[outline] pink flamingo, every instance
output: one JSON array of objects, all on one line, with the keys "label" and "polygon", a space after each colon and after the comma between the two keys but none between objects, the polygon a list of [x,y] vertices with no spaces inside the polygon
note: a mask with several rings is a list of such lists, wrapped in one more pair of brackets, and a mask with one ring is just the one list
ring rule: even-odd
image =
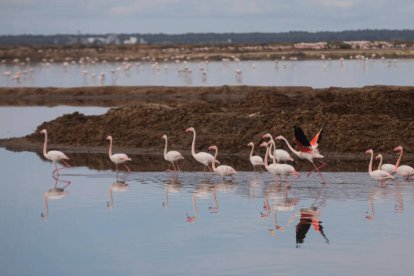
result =
[{"label": "pink flamingo", "polygon": [[266,151],[264,163],[266,169],[272,174],[280,177],[284,176],[286,177],[285,181],[289,175],[292,175],[296,177],[296,178],[300,176],[300,174],[295,170],[293,166],[287,164],[283,164],[275,163],[269,165],[268,162],[269,153],[271,149],[271,142],[267,143],[268,142],[264,142],[259,146],[262,147],[266,147]]},{"label": "pink flamingo", "polygon": [[131,171],[127,165],[125,164],[127,161],[131,161],[131,157],[130,159],[126,154],[122,153],[112,154],[112,140],[113,140],[112,136],[107,136],[107,138],[106,139],[110,141],[109,150],[109,157],[112,162],[116,164],[116,171],[118,174],[118,165],[122,163],[127,170],[129,174]]},{"label": "pink flamingo", "polygon": [[171,162],[172,165],[175,173],[176,169],[174,162],[175,163],[176,163],[178,170],[178,172],[180,172],[180,168],[178,162],[180,160],[184,159],[179,151],[168,151],[167,153],[167,148],[168,140],[167,135],[163,135],[161,139],[165,139],[164,158],[167,161]]},{"label": "pink flamingo", "polygon": [[396,165],[390,164],[382,164],[383,160],[382,154],[378,154],[375,159],[380,161],[378,168],[380,170],[386,171],[392,175],[394,175],[396,172]]},{"label": "pink flamingo", "polygon": [[403,153],[403,147],[401,146],[396,146],[398,147],[394,148],[394,151],[398,152],[399,150],[400,154],[399,157],[395,166],[396,170],[396,173],[401,176],[406,178],[406,180],[409,180],[410,176],[414,176],[414,168],[410,167],[412,166],[404,165],[399,166],[402,159]]},{"label": "pink flamingo", "polygon": [[369,149],[364,153],[368,155],[369,153],[371,156],[368,171],[370,176],[373,180],[380,181],[383,187],[385,185],[385,181],[389,179],[394,179],[394,177],[392,175],[385,171],[381,170],[372,170],[373,160],[373,150],[371,149]]},{"label": "pink flamingo", "polygon": [[[196,160],[197,161],[205,166],[211,171],[213,171],[212,170],[209,165],[209,164],[213,163],[213,160],[219,164],[221,163],[217,160],[215,160],[213,156],[209,153],[205,152],[200,152],[196,153],[195,150],[196,130],[192,127],[185,129],[185,132],[192,132],[193,134],[193,138],[191,151],[192,155]],[[205,172],[205,167],[204,170]]]},{"label": "pink flamingo", "polygon": [[268,133],[264,135],[263,134],[262,139],[268,138],[270,139],[269,141],[273,143],[274,149],[273,153],[271,150],[269,153],[270,158],[275,159],[277,163],[289,161],[294,161],[294,160],[287,151],[280,149],[276,149],[275,142],[271,134],[269,133]]},{"label": "pink flamingo", "polygon": [[215,165],[216,158],[218,154],[218,147],[214,145],[209,147],[209,150],[214,150],[215,152],[215,154],[213,158],[212,167],[213,171],[216,172],[224,179],[225,176],[229,176],[234,177],[232,176],[238,172],[230,166],[226,165],[221,165],[217,167]]},{"label": "pink flamingo", "polygon": [[253,156],[254,147],[254,143],[252,142],[250,142],[246,145],[249,147],[251,147],[250,156],[250,161],[253,166],[255,172],[256,170],[256,166],[263,166],[264,164],[264,162],[261,156],[257,155],[255,155]]},{"label": "pink flamingo", "polygon": [[[327,183],[326,182],[319,170],[327,165],[318,159],[324,158],[319,152],[318,147],[320,140],[321,142],[323,128],[321,128],[319,132],[315,135],[310,142],[307,138],[300,127],[294,125],[295,139],[296,144],[300,147],[300,151],[296,151],[282,135],[275,138],[278,140],[283,140],[287,145],[291,151],[301,159],[308,160],[314,167],[314,169],[310,170],[307,176],[309,176],[313,171],[317,171],[323,183]],[[319,168],[314,162],[315,158],[320,164]]]},{"label": "pink flamingo", "polygon": [[63,152],[55,150],[47,151],[48,136],[47,131],[46,129],[41,129],[40,133],[44,134],[45,137],[43,149],[43,154],[46,159],[51,161],[53,162],[55,166],[55,171],[54,169],[53,173],[59,174],[59,169],[57,165],[57,162],[62,162],[66,167],[70,167],[70,165],[64,160],[69,160],[69,159]]}]

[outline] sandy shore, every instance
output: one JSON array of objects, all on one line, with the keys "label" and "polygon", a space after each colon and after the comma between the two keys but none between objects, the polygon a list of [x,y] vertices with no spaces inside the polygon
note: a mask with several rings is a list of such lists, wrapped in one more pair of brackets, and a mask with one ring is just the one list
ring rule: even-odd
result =
[{"label": "sandy shore", "polygon": [[[293,125],[300,125],[310,138],[325,124],[324,136],[320,146],[321,152],[332,159],[352,160],[367,160],[363,153],[368,147],[382,153],[393,163],[395,155],[391,150],[398,145],[404,146],[408,161],[414,151],[414,87],[390,87],[376,86],[360,88],[340,88],[314,89],[307,87],[256,87],[240,86],[234,87],[225,86],[221,87],[119,87],[73,88],[68,89],[54,88],[0,88],[0,105],[82,105],[119,106],[100,116],[86,116],[79,113],[67,114],[52,121],[41,124],[34,133],[25,137],[1,140],[0,145],[12,150],[27,150],[41,152],[43,137],[38,133],[41,128],[48,128],[51,146],[73,153],[104,153],[107,149],[106,135],[111,134],[114,138],[115,149],[132,154],[160,154],[164,145],[161,136],[166,133],[169,137],[169,148],[179,150],[188,156],[193,135],[184,132],[185,128],[192,126],[197,130],[196,149],[205,151],[212,143],[218,146],[222,155],[228,154],[242,156],[246,155],[248,142],[252,141],[258,146],[264,133],[269,132],[274,135],[284,135],[289,141],[293,141]],[[278,143],[278,147],[287,148],[284,144]]]}]

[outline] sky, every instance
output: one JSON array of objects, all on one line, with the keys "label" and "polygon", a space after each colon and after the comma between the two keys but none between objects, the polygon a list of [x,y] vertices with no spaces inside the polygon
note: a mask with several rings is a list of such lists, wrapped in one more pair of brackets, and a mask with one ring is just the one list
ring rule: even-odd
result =
[{"label": "sky", "polygon": [[0,0],[0,35],[14,34],[77,34],[136,33],[160,33],[177,34],[193,32],[214,32],[218,33],[229,32],[259,32],[316,31],[334,31],[364,29],[414,29],[414,1],[410,0],[258,0],[101,0]]}]

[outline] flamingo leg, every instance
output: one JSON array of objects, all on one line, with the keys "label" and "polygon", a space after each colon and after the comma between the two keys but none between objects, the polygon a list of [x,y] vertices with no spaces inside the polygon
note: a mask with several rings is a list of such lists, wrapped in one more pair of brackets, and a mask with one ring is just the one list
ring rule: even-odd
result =
[{"label": "flamingo leg", "polygon": [[178,169],[178,172],[182,172],[181,171],[177,160],[176,164]]},{"label": "flamingo leg", "polygon": [[312,162],[312,163],[314,166],[320,177],[322,181],[322,183],[325,183],[323,184],[328,183],[326,181],[320,172],[319,169],[315,164],[315,163]]},{"label": "flamingo leg", "polygon": [[171,162],[173,169],[174,172],[176,172],[176,168],[174,162]]},{"label": "flamingo leg", "polygon": [[131,173],[131,171],[129,167],[125,164],[123,164],[126,169],[127,169],[128,173]]},{"label": "flamingo leg", "polygon": [[61,161],[66,168],[70,168],[71,167],[66,161],[62,160]]},{"label": "flamingo leg", "polygon": [[55,170],[51,173],[59,175],[59,170],[56,162],[54,162],[55,168]]},{"label": "flamingo leg", "polygon": [[118,173],[118,164],[116,164],[116,173]]},{"label": "flamingo leg", "polygon": [[[327,164],[319,160],[316,160],[321,164],[317,169],[319,170],[327,165]],[[316,171],[318,170],[313,169],[308,172],[307,177],[308,177],[310,176],[312,172]]]}]

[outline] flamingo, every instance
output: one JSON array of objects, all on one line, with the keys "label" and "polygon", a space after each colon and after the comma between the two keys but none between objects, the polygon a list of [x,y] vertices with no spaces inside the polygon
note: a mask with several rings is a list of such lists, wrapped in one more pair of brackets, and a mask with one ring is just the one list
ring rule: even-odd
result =
[{"label": "flamingo", "polygon": [[372,170],[373,156],[373,151],[372,149],[368,149],[365,153],[366,155],[371,154],[371,157],[368,170],[370,176],[373,180],[380,181],[383,186],[384,186],[386,180],[390,179],[394,179],[394,177],[392,175],[385,171],[381,170]]},{"label": "flamingo", "polygon": [[163,135],[161,139],[165,139],[164,158],[167,161],[171,162],[172,165],[175,173],[176,169],[174,162],[175,164],[176,162],[178,170],[180,173],[180,168],[178,164],[178,161],[184,159],[180,152],[176,151],[168,151],[167,153],[167,148],[168,140],[167,135]]},{"label": "flamingo", "polygon": [[294,161],[294,160],[287,151],[280,149],[276,149],[275,142],[271,134],[269,133],[268,133],[264,135],[263,134],[262,139],[268,138],[270,139],[269,141],[273,143],[274,149],[273,154],[271,150],[269,153],[269,155],[272,159],[276,158],[276,161],[277,163],[289,161]]},{"label": "flamingo", "polygon": [[218,154],[218,147],[214,145],[209,147],[209,150],[213,150],[215,151],[215,155],[213,157],[212,168],[214,172],[216,172],[224,179],[225,176],[229,176],[234,177],[232,176],[238,172],[230,166],[226,165],[221,165],[217,167],[215,165],[216,158]]},{"label": "flamingo", "polygon": [[406,181],[407,179],[408,181],[411,176],[414,176],[414,168],[410,167],[412,166],[404,165],[400,166],[400,164],[403,154],[403,147],[401,146],[396,146],[398,147],[394,148],[394,151],[398,152],[399,150],[400,154],[399,157],[395,166],[396,169],[396,173],[401,176],[406,177]]},{"label": "flamingo", "polygon": [[289,175],[292,175],[296,177],[296,178],[300,176],[300,174],[295,170],[293,166],[287,164],[283,164],[275,163],[269,165],[268,162],[269,153],[271,148],[271,143],[265,142],[264,142],[259,146],[262,147],[266,147],[266,151],[264,163],[266,169],[272,174],[277,176],[277,175],[281,178],[282,176],[286,176],[286,177],[285,181]]},{"label": "flamingo", "polygon": [[382,164],[383,160],[383,158],[382,154],[378,154],[375,158],[376,160],[380,160],[380,162],[378,166],[378,170],[382,170],[387,172],[392,175],[394,175],[396,172],[396,165],[390,164]]},{"label": "flamingo", "polygon": [[[213,171],[212,170],[209,165],[211,162],[212,164],[214,159],[219,165],[221,163],[217,160],[215,160],[213,156],[209,153],[205,152],[201,152],[195,153],[195,148],[196,132],[194,128],[192,127],[185,129],[185,132],[193,132],[193,138],[191,151],[192,155],[196,160],[197,161],[205,166],[211,171]],[[205,172],[205,167],[204,170]]]},{"label": "flamingo", "polygon": [[314,169],[310,170],[307,176],[309,176],[313,171],[317,171],[323,183],[327,183],[320,172],[320,169],[326,166],[324,162],[317,160],[320,164],[319,168],[314,162],[314,159],[320,159],[324,157],[319,153],[318,146],[321,140],[322,136],[323,126],[319,131],[313,138],[310,142],[303,132],[303,130],[298,126],[294,126],[295,138],[296,143],[300,146],[300,151],[296,151],[290,144],[285,137],[281,136],[276,137],[277,140],[283,140],[287,145],[291,151],[301,159],[308,160],[314,167]]},{"label": "flamingo", "polygon": [[251,147],[250,157],[250,161],[253,166],[255,172],[256,170],[256,166],[263,166],[264,164],[264,162],[261,156],[257,155],[255,155],[253,156],[254,147],[254,143],[252,142],[250,142],[246,145],[249,147]]},{"label": "flamingo", "polygon": [[118,165],[122,163],[127,170],[129,174],[131,171],[127,165],[125,164],[127,161],[131,161],[131,157],[130,159],[126,154],[122,153],[112,154],[112,140],[113,140],[112,136],[107,136],[106,139],[110,141],[109,150],[109,157],[112,162],[116,164],[116,171],[118,174]]},{"label": "flamingo", "polygon": [[53,162],[55,166],[55,171],[54,169],[53,173],[59,174],[59,169],[57,165],[57,162],[62,162],[66,167],[70,167],[70,165],[64,160],[69,160],[69,159],[63,152],[55,150],[47,151],[48,136],[47,129],[43,129],[39,132],[43,134],[44,134],[45,137],[43,149],[43,154],[46,159],[51,161]]}]

